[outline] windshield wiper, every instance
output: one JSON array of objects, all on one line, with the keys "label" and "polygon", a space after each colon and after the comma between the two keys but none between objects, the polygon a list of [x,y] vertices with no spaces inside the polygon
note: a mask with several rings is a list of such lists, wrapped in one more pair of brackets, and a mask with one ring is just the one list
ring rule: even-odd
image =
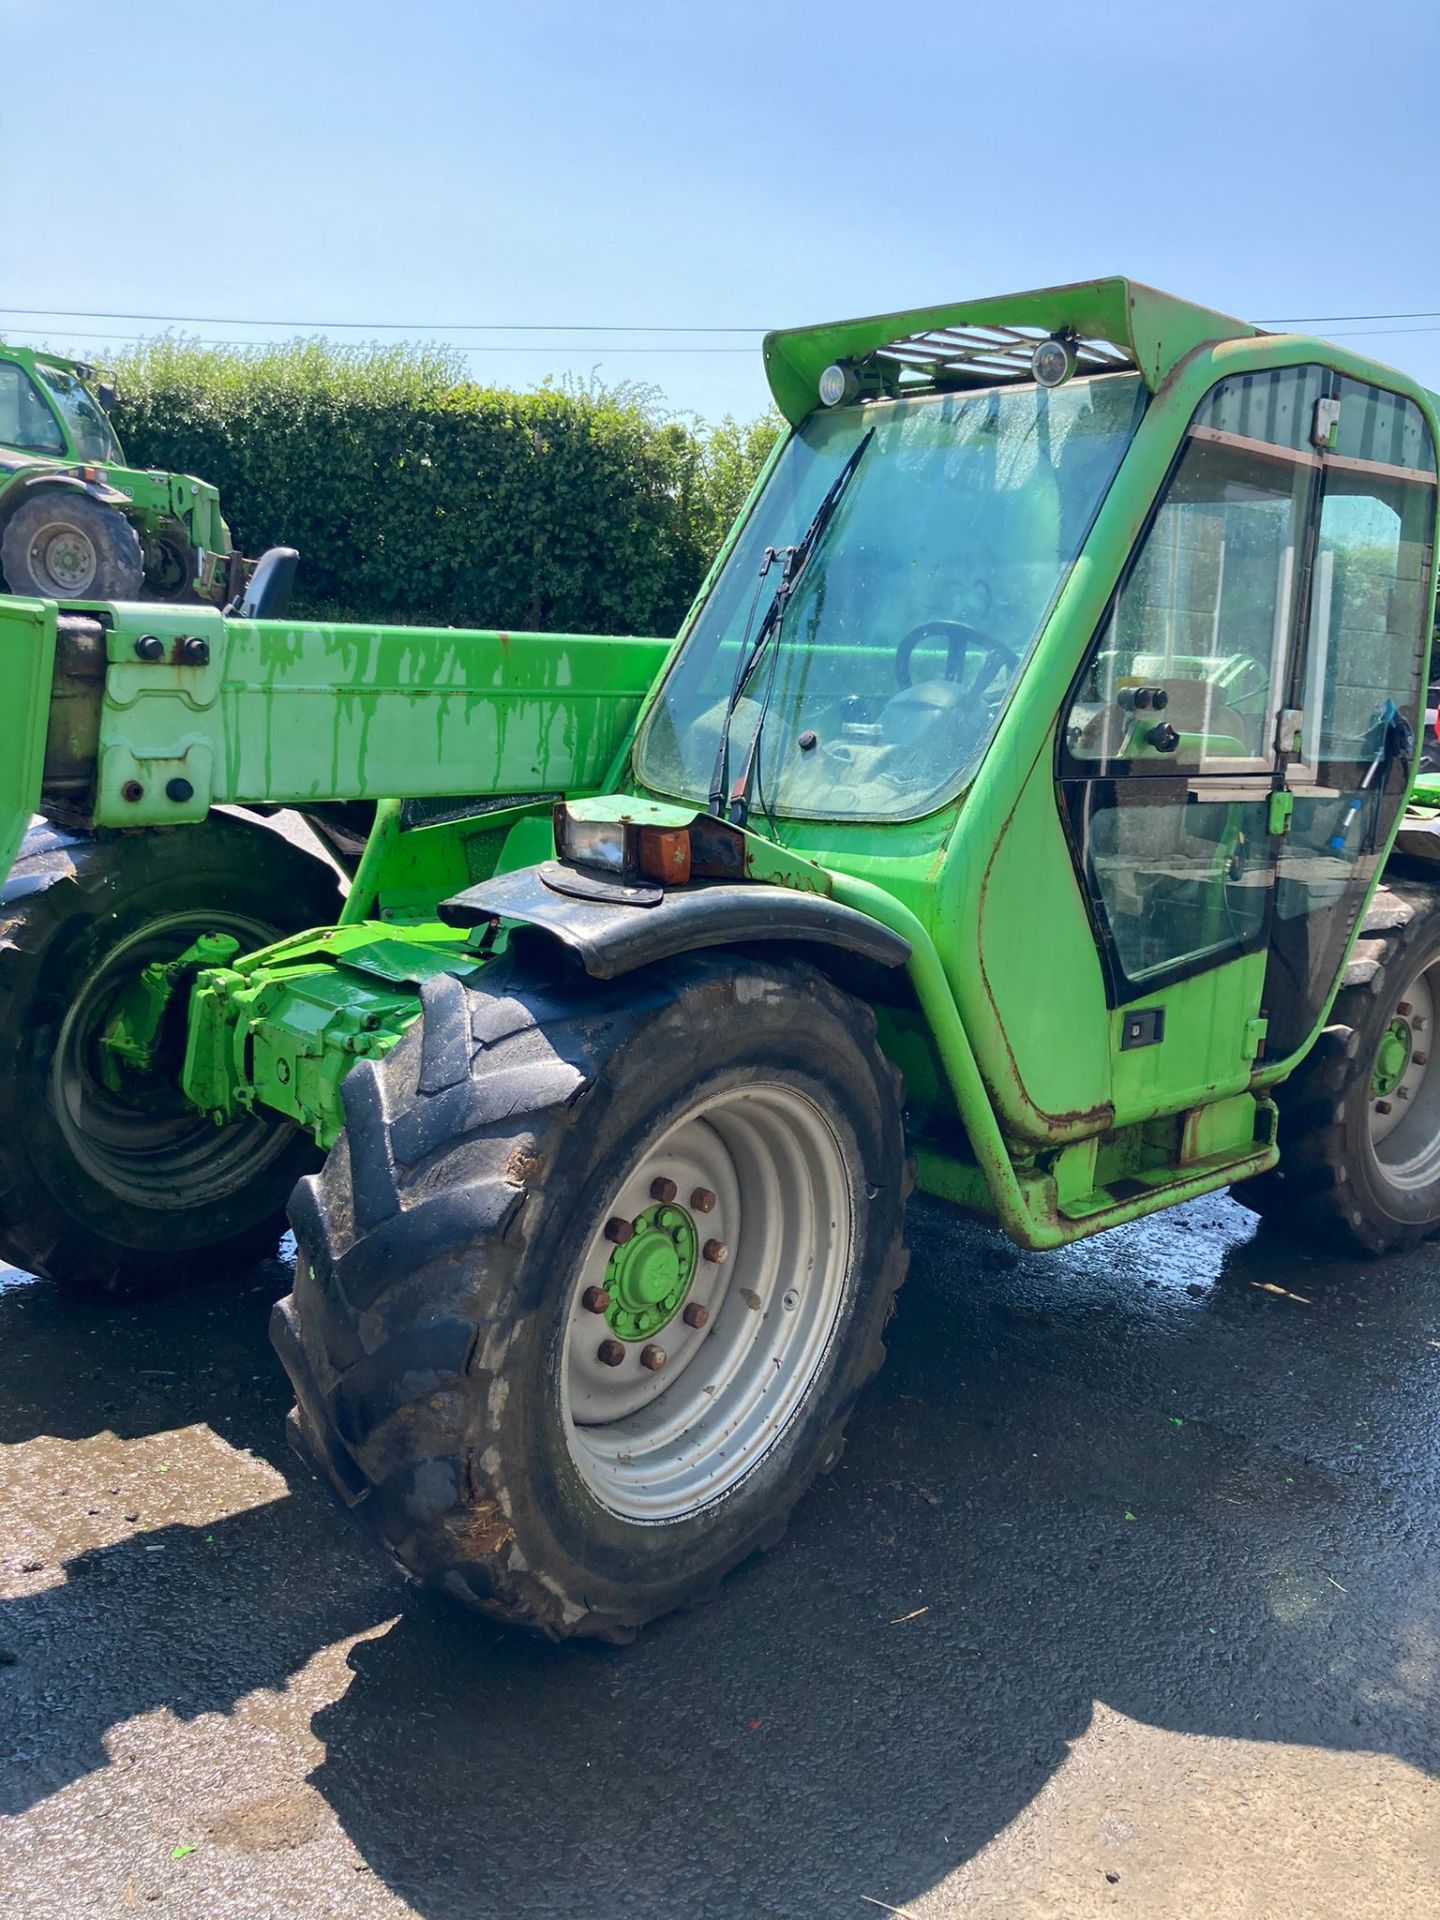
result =
[{"label": "windshield wiper", "polygon": [[[723,717],[709,800],[711,812],[743,827],[748,817],[756,775],[760,738],[776,675],[784,616],[805,566],[818,547],[845,490],[875,435],[873,425],[863,436],[831,484],[797,545],[785,548],[766,548],[762,557],[733,680]],[[768,677],[741,769],[728,795],[730,734],[736,710],[768,641],[772,648]],[[781,576],[752,645],[750,636],[761,587],[774,565],[781,565]]]}]

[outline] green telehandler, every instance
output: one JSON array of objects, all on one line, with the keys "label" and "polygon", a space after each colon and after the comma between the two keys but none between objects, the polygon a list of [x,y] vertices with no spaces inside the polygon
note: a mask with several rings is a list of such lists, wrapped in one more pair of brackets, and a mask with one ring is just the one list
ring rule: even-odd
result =
[{"label": "green telehandler", "polygon": [[[906,1268],[902,1219],[912,1186],[998,1223],[1022,1247],[1053,1248],[1223,1187],[1285,1226],[1390,1253],[1440,1227],[1440,905],[1434,860],[1440,797],[1414,770],[1434,606],[1437,399],[1399,374],[1314,338],[1278,335],[1117,279],[771,334],[764,363],[788,425],[677,640],[310,625],[191,608],[10,602],[0,612],[9,696],[1,711],[0,1252],[63,1285],[114,1294],[209,1272],[275,1241],[287,1201],[299,1257],[272,1333],[295,1390],[292,1437],[338,1498],[409,1576],[546,1635],[625,1639],[772,1541],[810,1480],[833,1464]],[[296,807],[335,851],[322,863],[257,817]]]},{"label": "green telehandler", "polygon": [[126,460],[108,418],[115,390],[88,365],[47,352],[0,343],[0,583],[9,593],[66,599],[210,601],[220,605],[240,597],[252,568],[234,552],[215,486],[189,475],[134,468]]}]

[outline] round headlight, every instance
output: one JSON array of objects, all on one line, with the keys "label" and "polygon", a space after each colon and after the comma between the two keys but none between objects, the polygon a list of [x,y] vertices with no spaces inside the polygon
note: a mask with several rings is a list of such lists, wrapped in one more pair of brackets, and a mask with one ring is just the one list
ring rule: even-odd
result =
[{"label": "round headlight", "polygon": [[819,379],[818,389],[820,401],[828,407],[836,406],[845,400],[850,389],[850,379],[846,368],[837,363],[826,366]]},{"label": "round headlight", "polygon": [[1038,384],[1052,389],[1064,383],[1075,373],[1076,355],[1073,342],[1064,336],[1054,336],[1039,343],[1033,351],[1031,365],[1034,378]]}]

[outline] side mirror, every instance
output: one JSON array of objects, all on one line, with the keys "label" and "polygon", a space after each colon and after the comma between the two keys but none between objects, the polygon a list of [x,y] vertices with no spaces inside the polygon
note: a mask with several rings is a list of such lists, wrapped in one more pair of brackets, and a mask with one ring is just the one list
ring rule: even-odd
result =
[{"label": "side mirror", "polygon": [[281,618],[288,611],[298,566],[298,550],[287,547],[271,547],[261,556],[243,593],[222,610],[228,616],[255,620]]},{"label": "side mirror", "polygon": [[115,385],[111,383],[99,383],[96,388],[96,394],[102,409],[108,415],[112,412],[119,399],[118,391]]}]

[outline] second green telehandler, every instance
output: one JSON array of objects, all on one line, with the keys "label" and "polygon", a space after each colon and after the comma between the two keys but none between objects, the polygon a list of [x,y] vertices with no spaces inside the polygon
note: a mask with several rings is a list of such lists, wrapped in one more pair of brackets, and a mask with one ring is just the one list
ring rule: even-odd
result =
[{"label": "second green telehandler", "polygon": [[[766,371],[788,427],[676,641],[228,621],[212,609],[0,607],[9,695],[0,718],[0,1251],[67,1286],[117,1293],[212,1270],[275,1239],[288,1197],[299,1261],[273,1331],[295,1391],[292,1437],[342,1502],[408,1575],[547,1635],[624,1639],[773,1540],[811,1479],[834,1463],[905,1271],[903,1216],[912,1186],[996,1221],[1023,1247],[1052,1248],[1228,1185],[1268,1216],[1387,1254],[1440,1226],[1440,903],[1433,860],[1440,794],[1414,778],[1434,605],[1436,399],[1390,369],[1309,337],[1279,336],[1118,279],[772,334]],[[243,809],[304,811],[349,877],[289,845]]]}]

